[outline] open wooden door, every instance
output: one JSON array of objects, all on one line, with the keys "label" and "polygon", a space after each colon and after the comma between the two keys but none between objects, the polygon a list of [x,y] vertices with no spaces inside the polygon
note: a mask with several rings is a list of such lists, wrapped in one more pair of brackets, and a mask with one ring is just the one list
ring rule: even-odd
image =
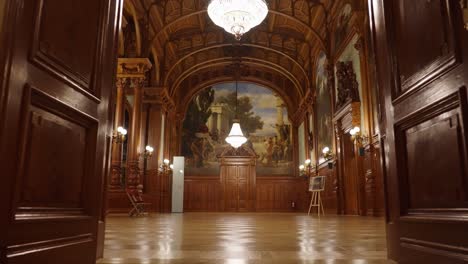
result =
[{"label": "open wooden door", "polygon": [[121,5],[120,0],[8,0],[0,2],[0,66],[0,264],[54,263],[85,264],[95,263],[98,222],[101,211],[103,192],[103,179],[106,175],[105,162],[110,131],[109,112],[111,89],[114,85],[118,21]]},{"label": "open wooden door", "polygon": [[390,257],[400,263],[415,263],[436,264],[466,263],[468,259],[468,196],[467,123],[468,113],[467,94],[468,72],[468,33],[463,27],[462,9],[459,0],[369,0],[370,22],[376,56],[379,86],[382,97],[382,114],[381,125],[384,144],[383,156],[385,161],[388,247]]}]

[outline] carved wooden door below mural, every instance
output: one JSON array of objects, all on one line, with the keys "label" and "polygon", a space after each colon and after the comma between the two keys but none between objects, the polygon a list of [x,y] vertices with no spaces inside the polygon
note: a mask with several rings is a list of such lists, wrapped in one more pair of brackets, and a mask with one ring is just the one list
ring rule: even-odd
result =
[{"label": "carved wooden door below mural", "polygon": [[110,141],[109,132],[111,116],[109,109],[116,65],[117,14],[120,10],[120,1],[114,0],[49,1],[37,0],[19,1],[7,0],[4,24],[7,30],[1,30],[0,43],[2,51],[0,65],[0,163],[1,170],[0,202],[0,263],[9,264],[49,263],[86,264],[95,263],[98,223],[100,217],[103,194],[103,183],[106,172],[106,158]]},{"label": "carved wooden door below mural", "polygon": [[457,263],[466,263],[468,256],[468,188],[467,129],[468,107],[467,94],[468,72],[468,33],[463,27],[462,11],[459,0],[415,0],[397,1],[369,0],[372,21],[370,25],[373,32],[377,64],[379,84],[383,98],[381,129],[383,134],[386,182],[387,202],[387,226],[389,255],[400,263],[450,264]]},{"label": "carved wooden door below mural", "polygon": [[255,195],[256,185],[255,187],[256,180],[255,161],[255,157],[223,157],[220,161],[220,177],[222,189],[223,189],[222,194],[221,208],[225,211],[255,211]]},{"label": "carved wooden door below mural", "polygon": [[240,165],[233,166],[225,166],[224,185],[224,191],[225,211],[248,211],[250,208],[249,204],[250,194],[249,178],[250,176],[248,167]]}]

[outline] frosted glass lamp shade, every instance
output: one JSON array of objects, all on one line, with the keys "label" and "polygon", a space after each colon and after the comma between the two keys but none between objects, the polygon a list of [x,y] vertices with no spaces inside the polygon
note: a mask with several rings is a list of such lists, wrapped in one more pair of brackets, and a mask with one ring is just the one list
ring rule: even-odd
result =
[{"label": "frosted glass lamp shade", "polygon": [[231,130],[228,136],[225,140],[226,140],[226,142],[230,144],[232,147],[237,148],[243,145],[247,140],[247,139],[243,134],[239,122],[234,122],[232,126]]}]

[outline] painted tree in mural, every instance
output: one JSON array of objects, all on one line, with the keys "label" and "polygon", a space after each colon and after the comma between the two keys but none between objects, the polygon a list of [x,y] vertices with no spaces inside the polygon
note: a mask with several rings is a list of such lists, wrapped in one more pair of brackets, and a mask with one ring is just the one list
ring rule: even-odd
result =
[{"label": "painted tree in mural", "polygon": [[[257,130],[262,130],[264,123],[261,119],[261,117],[257,115],[252,111],[253,107],[250,98],[246,96],[238,97],[237,104],[237,115],[241,122],[241,126],[243,131],[246,136],[249,136],[249,134],[253,133]],[[230,110],[230,111],[235,112],[236,110],[236,94],[237,93],[233,92],[225,96],[218,98],[217,102],[221,103],[225,103]]]},{"label": "painted tree in mural", "polygon": [[208,131],[206,123],[212,112],[210,109],[210,107],[214,100],[215,91],[211,88],[202,91],[193,99],[189,105],[186,116],[184,122],[183,128],[184,128],[183,134],[183,138],[182,147],[183,155],[190,157],[194,154],[191,148],[196,133],[207,133]]}]

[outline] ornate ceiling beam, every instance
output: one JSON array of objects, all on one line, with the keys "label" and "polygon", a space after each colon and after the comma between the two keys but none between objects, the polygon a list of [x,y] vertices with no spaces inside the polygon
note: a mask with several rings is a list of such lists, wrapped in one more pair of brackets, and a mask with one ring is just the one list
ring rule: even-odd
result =
[{"label": "ornate ceiling beam", "polygon": [[[309,36],[309,34],[312,34],[317,42],[320,48],[325,49],[324,41],[321,37],[318,31],[313,28],[304,22],[292,16],[279,11],[273,10],[269,10],[269,13],[272,14],[283,17],[307,29],[306,36]],[[207,9],[203,9],[181,16],[167,24],[158,32],[154,38],[155,41],[163,34],[167,36],[167,30],[178,23],[178,22],[183,21],[190,18],[190,17],[202,14],[207,13]],[[309,38],[308,41],[314,44],[314,41]],[[166,40],[170,38],[166,38]]]},{"label": "ornate ceiling beam", "polygon": [[[180,85],[182,81],[190,76],[203,69],[220,66],[228,65],[234,63],[233,57],[222,57],[215,59],[204,61],[194,65],[188,69],[183,72],[174,82],[169,91],[171,96],[174,96],[176,90]],[[294,85],[297,92],[299,96],[303,96],[303,93],[301,85],[297,78],[286,69],[276,64],[266,60],[256,58],[248,57],[243,57],[242,64],[248,65],[252,65],[258,67],[263,67],[274,71],[279,73],[284,76],[291,81]],[[309,83],[307,83],[307,91],[309,87]]]},{"label": "ornate ceiling beam", "polygon": [[[166,75],[165,79],[164,80],[164,85],[166,85],[172,73],[178,65],[182,63],[185,60],[196,54],[213,49],[224,47],[229,47],[233,45],[231,44],[215,44],[217,45],[212,45],[207,47],[201,48],[189,53],[182,57],[173,64]],[[256,44],[253,44],[243,43],[242,46],[246,46],[251,47],[262,49],[277,53],[278,54],[285,57],[286,58],[299,68],[307,82],[308,83],[310,83],[309,77],[306,70],[296,60],[287,54],[285,53],[272,48],[267,47]]]}]

